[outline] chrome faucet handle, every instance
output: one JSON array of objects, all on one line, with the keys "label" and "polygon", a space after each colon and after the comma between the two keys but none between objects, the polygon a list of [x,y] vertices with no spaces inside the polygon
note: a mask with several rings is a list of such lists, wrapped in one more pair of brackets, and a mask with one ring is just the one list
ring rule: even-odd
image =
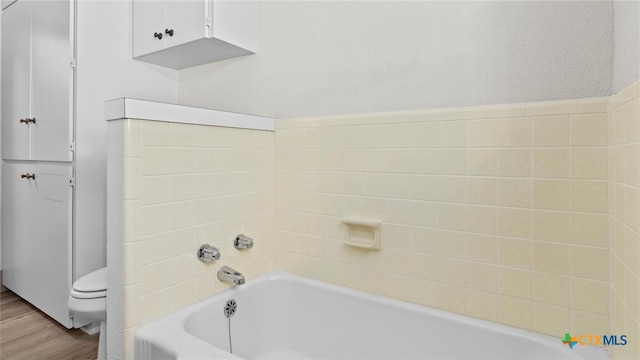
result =
[{"label": "chrome faucet handle", "polygon": [[234,243],[234,247],[238,250],[250,249],[253,247],[254,243],[253,239],[244,235],[245,234],[240,234],[235,238]]},{"label": "chrome faucet handle", "polygon": [[221,255],[219,249],[208,244],[204,244],[197,250],[197,258],[202,262],[208,263],[209,262],[213,262],[220,259]]}]

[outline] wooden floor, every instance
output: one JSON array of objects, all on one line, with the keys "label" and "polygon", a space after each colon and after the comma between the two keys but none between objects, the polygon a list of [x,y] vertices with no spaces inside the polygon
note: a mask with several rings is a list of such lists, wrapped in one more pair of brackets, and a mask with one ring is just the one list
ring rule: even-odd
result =
[{"label": "wooden floor", "polygon": [[0,284],[0,360],[32,360],[49,359],[53,360],[96,359],[99,335],[89,335],[78,329],[67,329]]}]

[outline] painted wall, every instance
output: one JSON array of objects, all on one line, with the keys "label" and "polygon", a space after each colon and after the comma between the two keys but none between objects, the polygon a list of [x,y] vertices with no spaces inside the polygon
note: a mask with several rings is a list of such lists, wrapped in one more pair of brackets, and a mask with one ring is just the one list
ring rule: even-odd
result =
[{"label": "painted wall", "polygon": [[617,93],[640,79],[640,3],[636,1],[613,1],[614,11],[614,38],[613,67],[613,92]]},{"label": "painted wall", "polygon": [[[177,101],[177,71],[137,61],[132,59],[132,0],[125,1],[78,1],[77,6],[77,37],[76,41],[77,55],[76,82],[76,142],[75,175],[76,179],[75,212],[74,276],[78,277],[105,265],[106,227],[106,187],[107,125],[104,119],[104,102],[115,98],[128,97],[173,103]],[[115,24],[113,19],[119,19]]]},{"label": "painted wall", "polygon": [[[640,135],[639,127],[640,82],[636,82],[609,99],[608,125],[609,143],[609,198],[610,210],[609,214],[610,262],[611,275],[610,312],[611,334],[626,334],[629,339],[640,339],[640,169],[639,161]],[[615,359],[640,359],[640,344],[636,341],[630,341],[627,347],[613,347]]]},{"label": "painted wall", "polygon": [[343,2],[325,1],[317,2],[259,2],[258,13],[258,54],[179,71],[179,95],[181,103],[233,111],[266,115],[280,118],[319,115],[357,113],[567,99],[611,95],[612,37],[612,2],[521,2],[393,2],[389,1]]}]

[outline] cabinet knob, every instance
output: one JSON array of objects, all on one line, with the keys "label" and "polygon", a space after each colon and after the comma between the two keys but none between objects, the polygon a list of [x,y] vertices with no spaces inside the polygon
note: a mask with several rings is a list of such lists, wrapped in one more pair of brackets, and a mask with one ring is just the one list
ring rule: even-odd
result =
[{"label": "cabinet knob", "polygon": [[36,119],[34,118],[23,118],[25,119],[20,119],[19,123],[26,123],[24,124],[34,123],[34,124],[36,123]]},{"label": "cabinet knob", "polygon": [[161,40],[163,36],[163,34],[161,33],[156,33],[158,32],[154,33],[154,37],[158,39],[159,40]]},{"label": "cabinet knob", "polygon": [[35,174],[25,173],[27,174],[21,174],[21,178],[24,179],[24,178],[29,179],[35,180],[36,177]]},{"label": "cabinet knob", "polygon": [[168,34],[171,38],[174,34],[174,30],[172,29],[165,29],[165,34]]}]

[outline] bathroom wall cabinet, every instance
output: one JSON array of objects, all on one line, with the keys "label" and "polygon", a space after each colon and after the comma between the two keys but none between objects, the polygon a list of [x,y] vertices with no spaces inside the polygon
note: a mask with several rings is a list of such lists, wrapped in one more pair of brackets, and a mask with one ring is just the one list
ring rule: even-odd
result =
[{"label": "bathroom wall cabinet", "polygon": [[132,1],[20,0],[2,2],[2,252],[3,283],[10,289],[68,328],[86,325],[87,320],[73,317],[67,309],[68,294],[74,280],[106,265],[106,161],[107,125],[104,120],[104,101],[125,96],[168,102],[177,102],[177,72],[137,61],[132,58]]},{"label": "bathroom wall cabinet", "polygon": [[163,1],[133,0],[133,54],[136,59],[176,69],[180,69],[254,53],[256,49],[256,1],[223,0],[173,0]]}]

